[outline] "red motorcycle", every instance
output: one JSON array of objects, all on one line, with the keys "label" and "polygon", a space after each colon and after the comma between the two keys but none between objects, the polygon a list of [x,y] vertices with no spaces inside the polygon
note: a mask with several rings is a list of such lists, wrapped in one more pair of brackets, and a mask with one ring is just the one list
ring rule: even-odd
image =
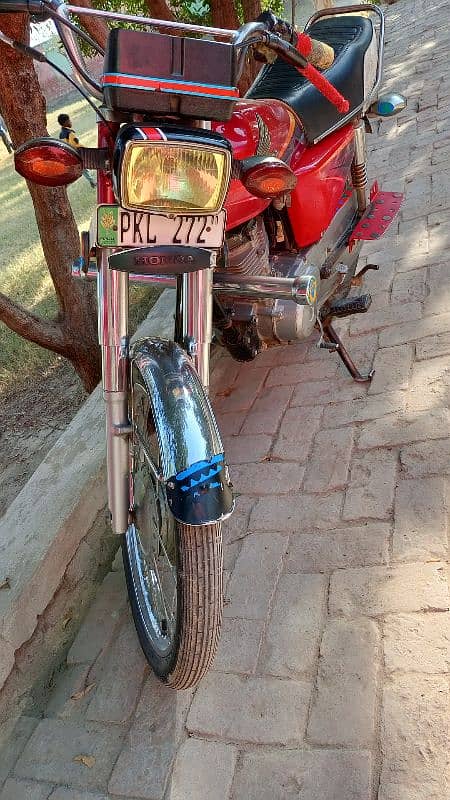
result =
[{"label": "red motorcycle", "polygon": [[[362,240],[381,237],[395,216],[403,197],[367,187],[365,137],[370,114],[393,115],[407,102],[400,95],[377,97],[381,79],[384,29],[383,14],[375,5],[330,9],[314,14],[302,35],[269,12],[235,32],[63,5],[59,0],[0,0],[0,11],[25,11],[53,19],[79,80],[81,92],[100,99],[98,148],[74,150],[62,141],[45,138],[25,143],[15,151],[15,169],[28,180],[53,186],[71,183],[87,168],[98,170],[98,208],[90,234],[82,233],[82,254],[74,266],[73,275],[97,278],[107,433],[108,496],[113,530],[122,537],[124,562],[132,610],[142,649],[157,675],[177,689],[195,685],[209,668],[216,649],[222,617],[222,558],[221,523],[233,510],[233,493],[220,436],[208,398],[210,344],[214,338],[239,361],[251,361],[265,348],[307,338],[318,327],[322,345],[337,352],[356,381],[371,380],[360,374],[333,328],[333,319],[367,311],[370,295],[347,298],[355,276]],[[130,279],[177,287],[174,340],[146,339],[128,346],[128,287]],[[70,19],[76,13],[99,15],[116,23],[137,23],[153,30],[111,29],[100,83],[88,72],[75,36],[95,45]],[[266,62],[244,99],[239,99],[237,83],[250,54]],[[0,40],[42,61],[43,55],[0,34]]]}]

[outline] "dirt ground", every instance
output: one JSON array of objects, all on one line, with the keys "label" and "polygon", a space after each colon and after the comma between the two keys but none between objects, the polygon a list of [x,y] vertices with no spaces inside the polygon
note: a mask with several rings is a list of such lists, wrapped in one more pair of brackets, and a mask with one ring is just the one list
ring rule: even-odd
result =
[{"label": "dirt ground", "polygon": [[21,490],[73,417],[86,397],[81,384],[70,364],[62,359],[58,359],[56,365],[29,383],[17,388],[7,396],[0,395],[0,517],[4,514],[10,504]]}]

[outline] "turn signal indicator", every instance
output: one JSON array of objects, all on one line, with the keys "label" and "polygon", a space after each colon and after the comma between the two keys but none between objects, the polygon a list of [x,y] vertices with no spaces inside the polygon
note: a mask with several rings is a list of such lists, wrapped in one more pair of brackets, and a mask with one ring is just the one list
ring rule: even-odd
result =
[{"label": "turn signal indicator", "polygon": [[31,182],[38,184],[52,187],[69,185],[82,175],[83,165],[81,157],[75,149],[61,141],[47,137],[43,137],[31,140],[18,147],[14,154],[15,169],[22,177]]}]

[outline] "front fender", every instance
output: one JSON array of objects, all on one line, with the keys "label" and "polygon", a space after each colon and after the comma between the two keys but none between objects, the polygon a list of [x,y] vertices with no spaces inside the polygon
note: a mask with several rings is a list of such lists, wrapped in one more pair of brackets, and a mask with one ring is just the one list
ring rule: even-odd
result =
[{"label": "front fender", "polygon": [[132,369],[137,368],[147,388],[154,419],[161,457],[161,478],[165,484],[169,507],[177,521],[191,525],[202,525],[217,522],[229,516],[233,510],[234,502],[220,435],[208,398],[191,361],[183,349],[173,342],[155,338],[147,338],[136,342],[132,351]]}]

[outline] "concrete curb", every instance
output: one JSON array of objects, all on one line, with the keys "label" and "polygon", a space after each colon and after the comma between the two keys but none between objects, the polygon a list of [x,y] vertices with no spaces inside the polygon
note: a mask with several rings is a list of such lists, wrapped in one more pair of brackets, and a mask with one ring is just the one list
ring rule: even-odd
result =
[{"label": "concrete curb", "polygon": [[[80,547],[95,527],[84,550],[88,560],[95,559],[108,538],[111,559],[116,544],[106,524],[94,525],[106,504],[104,410],[100,384],[79,411],[25,486],[10,506],[0,522],[0,586],[7,578],[7,584],[0,591],[0,707],[3,703],[5,684],[17,669],[17,653],[35,634],[39,620],[62,585],[68,567],[75,558],[82,558]],[[171,337],[173,329],[174,290],[165,290],[136,334],[136,338],[153,335]],[[15,696],[22,696],[31,688],[28,670],[23,670],[21,679],[15,678]],[[77,563],[78,573],[83,574],[83,564]]]}]

